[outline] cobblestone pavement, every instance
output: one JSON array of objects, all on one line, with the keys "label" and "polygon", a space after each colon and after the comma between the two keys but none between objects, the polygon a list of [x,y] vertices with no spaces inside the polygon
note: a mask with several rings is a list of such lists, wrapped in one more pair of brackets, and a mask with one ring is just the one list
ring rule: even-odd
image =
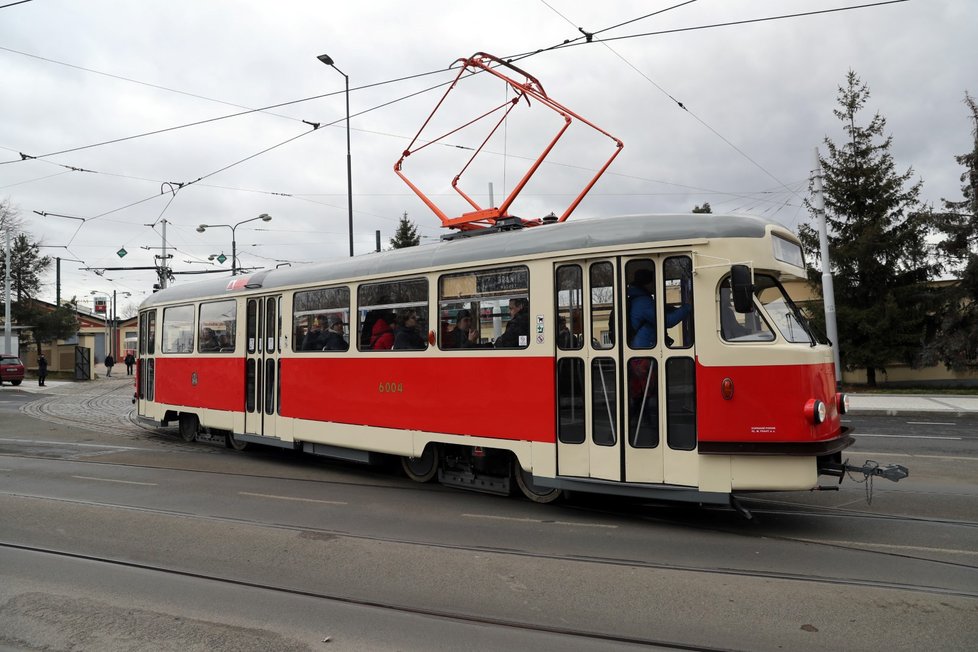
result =
[{"label": "cobblestone pavement", "polygon": [[47,388],[42,397],[20,407],[21,412],[36,419],[108,434],[146,435],[147,429],[135,423],[132,399],[134,389],[133,376],[122,376],[118,378],[101,378],[95,381],[63,383]]}]

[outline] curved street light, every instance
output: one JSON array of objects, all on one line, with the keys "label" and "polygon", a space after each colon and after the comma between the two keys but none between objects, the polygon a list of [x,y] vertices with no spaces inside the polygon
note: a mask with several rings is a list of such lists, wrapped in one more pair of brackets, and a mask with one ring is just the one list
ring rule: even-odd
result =
[{"label": "curved street light", "polygon": [[271,221],[272,217],[266,213],[264,213],[256,217],[241,221],[233,225],[225,224],[200,224],[196,230],[201,233],[205,232],[207,228],[213,228],[222,227],[231,229],[232,233],[232,275],[236,275],[238,268],[236,252],[236,239],[235,232],[237,227],[243,224],[254,221],[259,220],[266,222]]},{"label": "curved street light", "polygon": [[323,54],[316,57],[319,61],[335,70],[344,77],[345,83],[346,115],[347,166],[348,196],[349,246],[350,257],[354,257],[353,238],[353,215],[352,192],[352,171],[350,137],[350,115],[349,92],[349,76],[338,68],[335,64],[334,60],[327,54]]}]

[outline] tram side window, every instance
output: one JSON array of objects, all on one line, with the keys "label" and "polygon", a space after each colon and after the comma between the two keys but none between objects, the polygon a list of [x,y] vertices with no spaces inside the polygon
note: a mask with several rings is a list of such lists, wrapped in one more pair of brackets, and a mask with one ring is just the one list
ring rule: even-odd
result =
[{"label": "tram side window", "polygon": [[737,313],[734,308],[730,277],[727,277],[721,284],[719,291],[719,298],[720,331],[722,339],[728,342],[759,342],[772,341],[776,338],[758,309],[748,313]]},{"label": "tram side window", "polygon": [[529,345],[529,273],[526,267],[518,266],[442,275],[439,281],[438,328],[440,348],[444,349],[525,348]]},{"label": "tram side window", "polygon": [[140,314],[139,327],[139,355],[155,354],[155,310],[145,311]]},{"label": "tram side window", "polygon": [[424,279],[405,280],[361,285],[358,289],[358,319],[359,329],[358,348],[362,351],[399,349],[404,350],[423,350],[427,348],[428,314],[428,281]]},{"label": "tram side window", "polygon": [[293,301],[293,349],[297,351],[346,351],[349,347],[350,301],[350,289],[345,287],[322,288],[295,293]]},{"label": "tram side window", "polygon": [[558,268],[556,276],[557,322],[556,345],[561,350],[577,350],[583,347],[583,277],[581,267],[577,265],[566,265]]},{"label": "tram side window", "polygon": [[613,348],[615,342],[615,323],[616,317],[614,309],[615,279],[614,268],[610,262],[600,262],[591,266],[589,273],[591,300],[591,317],[592,333],[591,340],[592,348],[601,350]]},{"label": "tram side window", "polygon": [[198,352],[214,352],[229,353],[235,350],[236,300],[221,301],[201,304],[198,325]]},{"label": "tram side window", "polygon": [[163,323],[161,349],[162,353],[192,353],[194,348],[194,305],[186,305],[163,309]]},{"label": "tram side window", "polygon": [[655,347],[657,343],[657,323],[655,297],[656,277],[655,262],[651,259],[636,259],[628,262],[625,271],[625,278],[627,279],[624,330],[628,346],[634,349],[643,349]]},{"label": "tram side window", "polygon": [[665,330],[664,340],[667,347],[674,349],[684,349],[692,347],[694,343],[693,294],[693,284],[692,261],[688,256],[673,256],[665,259],[663,267],[663,286]]}]

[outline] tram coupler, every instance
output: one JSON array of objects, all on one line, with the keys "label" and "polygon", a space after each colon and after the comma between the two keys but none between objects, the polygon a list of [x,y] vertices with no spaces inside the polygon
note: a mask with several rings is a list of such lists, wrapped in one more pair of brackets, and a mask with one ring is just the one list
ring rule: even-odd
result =
[{"label": "tram coupler", "polygon": [[903,465],[893,464],[882,467],[875,461],[868,460],[861,466],[850,464],[847,459],[845,462],[826,462],[822,464],[819,470],[822,474],[839,478],[840,485],[846,473],[858,473],[863,475],[867,478],[874,477],[879,477],[896,482],[909,476],[909,469]]}]

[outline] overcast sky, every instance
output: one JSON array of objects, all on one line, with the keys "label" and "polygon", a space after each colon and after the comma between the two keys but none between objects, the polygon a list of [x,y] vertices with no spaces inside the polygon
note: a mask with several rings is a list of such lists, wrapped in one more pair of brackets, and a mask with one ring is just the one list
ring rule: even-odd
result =
[{"label": "overcast sky", "polygon": [[[160,220],[166,220],[175,271],[210,271],[209,254],[231,254],[231,231],[225,227],[196,232],[198,223],[233,224],[268,212],[273,221],[248,223],[236,230],[240,264],[248,268],[348,256],[344,76],[315,58],[327,52],[350,81],[355,252],[367,256],[379,228],[385,246],[405,211],[429,243],[445,232],[437,218],[393,172],[393,166],[445,91],[419,92],[454,79],[453,61],[481,50],[505,58],[581,38],[579,27],[597,36],[523,59],[517,65],[536,77],[551,97],[625,142],[624,150],[570,219],[619,214],[685,212],[706,201],[718,212],[756,213],[795,228],[810,218],[803,206],[816,146],[827,136],[841,142],[844,132],[832,112],[848,69],[856,71],[873,93],[861,122],[878,110],[885,117],[899,171],[911,167],[924,182],[925,202],[960,198],[960,168],[953,157],[971,150],[969,113],[962,102],[965,90],[978,95],[978,3],[968,0],[919,0],[833,13],[705,29],[651,33],[865,4],[850,0],[733,0],[596,2],[579,0],[498,0],[494,3],[277,0],[31,0],[0,0],[0,26],[0,198],[9,198],[48,255],[83,260],[62,262],[62,296],[89,300],[91,290],[129,292],[140,302],[156,280],[152,271],[83,272],[80,267],[150,266],[162,242]],[[497,205],[561,123],[535,103],[518,107],[459,184],[481,206],[488,206],[490,182]],[[562,212],[612,150],[611,141],[575,124],[510,211],[525,218]],[[449,186],[489,126],[484,121],[406,159],[403,171],[452,215],[466,211]],[[485,75],[461,82],[436,117],[437,128],[421,136],[433,138],[506,101],[506,88]],[[276,109],[217,120],[223,116],[299,100]],[[86,221],[37,215],[34,211],[84,217]],[[44,297],[54,299],[53,265]],[[684,5],[619,27],[610,28],[677,5]],[[302,120],[329,125],[315,131]],[[163,133],[101,144],[165,129]],[[119,297],[120,314],[130,300]]]}]

